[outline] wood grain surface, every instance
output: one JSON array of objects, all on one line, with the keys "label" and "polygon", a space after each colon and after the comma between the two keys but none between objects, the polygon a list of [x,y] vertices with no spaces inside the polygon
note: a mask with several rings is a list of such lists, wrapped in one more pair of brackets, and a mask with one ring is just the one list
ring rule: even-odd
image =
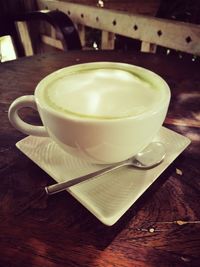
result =
[{"label": "wood grain surface", "polygon": [[[200,134],[200,63],[186,58],[181,59],[156,55],[101,51],[76,52],[49,54],[24,58],[18,60],[0,64],[0,267],[35,266],[56,267],[60,266],[73,267],[81,266],[86,267],[143,267],[166,266],[195,267],[200,265]],[[126,213],[114,226],[108,227],[102,224],[68,193],[60,193],[42,201],[38,201],[29,209],[20,213],[18,208],[29,199],[30,193],[36,191],[38,187],[54,183],[53,179],[32,162],[15,147],[15,143],[25,136],[13,128],[7,118],[8,107],[14,99],[19,96],[33,93],[38,82],[49,73],[65,66],[92,61],[117,61],[130,63],[148,68],[160,74],[169,84],[172,94],[172,98],[165,124],[169,128],[174,130],[190,138],[192,143]],[[22,115],[27,121],[38,124],[40,120],[36,112],[24,109]]]}]

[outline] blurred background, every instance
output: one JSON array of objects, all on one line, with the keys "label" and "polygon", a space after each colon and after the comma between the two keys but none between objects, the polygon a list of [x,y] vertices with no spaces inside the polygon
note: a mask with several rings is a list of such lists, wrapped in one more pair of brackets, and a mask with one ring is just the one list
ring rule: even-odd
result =
[{"label": "blurred background", "polygon": [[[179,21],[188,22],[195,24],[200,24],[200,0],[127,0],[79,0],[69,1],[61,0],[64,2],[69,2],[76,3],[98,7],[98,8],[118,10],[138,14]],[[4,34],[9,27],[9,17],[16,16],[22,14],[28,11],[38,10],[37,0],[0,0],[0,61],[3,62],[17,58],[16,57],[16,51],[12,44],[12,40],[9,36]],[[85,42],[84,49],[101,49],[101,31],[90,27],[85,27]],[[115,35],[115,45],[114,49],[127,50],[136,50],[140,49],[140,41],[118,35]],[[172,51],[166,48],[158,47],[157,52],[160,53],[178,53],[177,51]],[[52,51],[57,49],[51,47],[51,48],[45,47],[46,51]],[[183,52],[178,55],[184,56]],[[38,37],[35,34],[35,41]]]}]

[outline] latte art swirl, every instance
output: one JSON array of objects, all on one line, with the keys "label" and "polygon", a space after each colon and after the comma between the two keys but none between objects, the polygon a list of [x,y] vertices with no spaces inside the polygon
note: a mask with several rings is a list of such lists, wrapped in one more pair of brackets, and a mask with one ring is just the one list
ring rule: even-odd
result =
[{"label": "latte art swirl", "polygon": [[82,70],[65,75],[56,79],[46,87],[45,100],[47,104],[57,111],[66,114],[66,113],[78,116],[99,118],[106,119],[111,119],[132,116],[138,115],[152,108],[159,99],[160,96],[159,89],[154,87],[152,83],[146,79],[142,79],[142,75],[135,74],[124,70],[117,69],[99,68],[101,69]]}]

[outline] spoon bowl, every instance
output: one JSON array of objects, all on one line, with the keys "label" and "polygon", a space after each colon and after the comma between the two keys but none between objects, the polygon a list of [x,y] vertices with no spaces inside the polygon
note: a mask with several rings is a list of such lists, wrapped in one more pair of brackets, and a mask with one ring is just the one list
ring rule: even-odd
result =
[{"label": "spoon bowl", "polygon": [[131,163],[131,166],[143,169],[147,169],[152,168],[158,165],[164,160],[166,153],[166,152],[165,148],[163,144],[159,142],[151,142],[146,148],[140,152],[134,157],[130,159]]}]

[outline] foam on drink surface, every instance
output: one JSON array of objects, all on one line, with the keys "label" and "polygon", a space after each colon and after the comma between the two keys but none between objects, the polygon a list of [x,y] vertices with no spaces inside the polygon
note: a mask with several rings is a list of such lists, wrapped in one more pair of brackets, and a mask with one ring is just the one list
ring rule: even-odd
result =
[{"label": "foam on drink surface", "polygon": [[150,108],[158,100],[159,95],[151,84],[135,75],[133,73],[122,70],[114,69],[96,69],[92,70],[85,70],[68,74],[55,80],[47,86],[47,100],[51,107],[60,112],[69,113],[80,116],[107,118],[117,118],[141,114]]}]

